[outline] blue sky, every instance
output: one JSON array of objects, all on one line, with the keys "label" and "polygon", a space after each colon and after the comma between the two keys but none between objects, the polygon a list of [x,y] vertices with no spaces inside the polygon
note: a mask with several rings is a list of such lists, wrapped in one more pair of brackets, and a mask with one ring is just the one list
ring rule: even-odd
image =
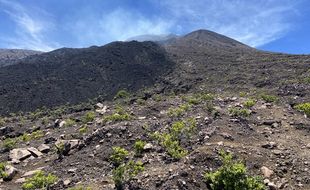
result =
[{"label": "blue sky", "polygon": [[167,34],[171,33],[182,35],[198,29],[208,29],[228,36],[254,47],[265,50],[292,53],[310,53],[310,1],[305,0],[190,0],[0,0],[0,48],[21,48],[47,51],[62,47],[87,47],[93,45],[103,45],[114,40],[125,40],[133,36],[147,34]]}]

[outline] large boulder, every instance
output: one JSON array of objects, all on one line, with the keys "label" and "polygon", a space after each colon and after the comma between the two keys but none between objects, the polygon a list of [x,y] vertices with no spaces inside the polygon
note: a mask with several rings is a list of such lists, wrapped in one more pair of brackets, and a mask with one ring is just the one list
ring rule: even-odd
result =
[{"label": "large boulder", "polygon": [[14,177],[18,172],[18,170],[12,166],[10,165],[6,165],[5,168],[5,172],[6,174],[3,178],[4,181],[9,181],[13,179]]},{"label": "large boulder", "polygon": [[9,156],[10,160],[15,161],[20,161],[24,160],[28,158],[32,155],[31,152],[30,152],[25,148],[17,148],[12,150],[11,150],[9,154]]}]

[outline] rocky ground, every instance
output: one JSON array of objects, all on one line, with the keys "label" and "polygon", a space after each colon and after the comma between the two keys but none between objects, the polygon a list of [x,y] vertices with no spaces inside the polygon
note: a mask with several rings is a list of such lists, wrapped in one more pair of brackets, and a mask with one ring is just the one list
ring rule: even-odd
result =
[{"label": "rocky ground", "polygon": [[[239,95],[207,94],[187,94],[179,95],[169,95],[157,94],[143,99],[139,98],[132,98],[96,103],[75,109],[44,111],[18,116],[14,115],[2,119],[0,133],[2,147],[0,161],[7,164],[6,171],[10,176],[0,182],[0,189],[21,189],[22,184],[38,170],[53,174],[59,178],[50,189],[65,189],[79,185],[93,189],[114,189],[115,185],[112,176],[112,172],[115,167],[111,162],[112,147],[119,146],[128,150],[127,160],[139,161],[143,162],[144,170],[125,182],[124,189],[204,189],[208,188],[203,176],[207,172],[216,170],[221,164],[219,157],[219,151],[224,150],[233,154],[235,159],[241,160],[246,164],[249,174],[261,176],[269,189],[310,189],[310,143],[309,139],[310,121],[303,113],[299,112],[280,100],[276,101],[263,100],[260,96],[251,96],[245,93]],[[182,132],[179,145],[188,153],[175,160],[156,139],[154,134],[161,134],[169,132],[174,123],[179,121],[186,122],[194,121],[195,125],[190,133]],[[141,155],[134,155],[134,145],[137,140],[145,141]],[[63,155],[56,151],[59,144],[67,145]],[[246,105],[253,99],[255,105]],[[125,117],[112,118],[112,114]],[[246,110],[241,113],[235,110]],[[15,143],[8,143],[9,139]]]}]

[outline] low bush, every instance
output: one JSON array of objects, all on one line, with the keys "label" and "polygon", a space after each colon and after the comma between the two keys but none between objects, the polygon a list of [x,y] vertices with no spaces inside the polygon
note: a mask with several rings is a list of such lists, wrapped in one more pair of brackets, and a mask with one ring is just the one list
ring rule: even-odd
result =
[{"label": "low bush", "polygon": [[168,116],[173,117],[179,117],[183,115],[184,113],[190,109],[190,105],[188,104],[183,104],[178,107],[176,108],[169,108],[168,112]]},{"label": "low bush", "polygon": [[46,175],[43,171],[38,171],[33,177],[26,179],[26,181],[27,182],[23,183],[22,188],[24,190],[28,190],[45,189],[49,189],[49,187],[55,183],[58,179],[56,175],[50,174]]},{"label": "low bush", "polygon": [[144,149],[144,147],[146,144],[146,142],[141,140],[137,140],[134,145],[135,154],[138,156],[140,156],[142,153]]},{"label": "low bush", "polygon": [[83,123],[86,123],[94,121],[94,120],[96,116],[95,112],[91,111],[88,112],[83,116],[81,120],[82,120]]},{"label": "low bush", "polygon": [[310,102],[308,103],[304,103],[295,105],[294,108],[298,110],[299,111],[303,112],[304,113],[309,117],[310,117]]},{"label": "low bush", "polygon": [[223,164],[218,170],[214,172],[206,173],[204,177],[208,185],[211,190],[265,190],[267,189],[263,182],[260,178],[256,177],[249,176],[247,173],[245,165],[239,161],[233,161],[232,156],[231,154],[227,154],[223,152],[220,153],[222,160]]},{"label": "low bush", "polygon": [[130,94],[125,90],[120,90],[120,92],[119,90],[115,96],[114,95],[114,100],[118,99],[122,99],[129,98]]},{"label": "low bush", "polygon": [[279,98],[273,95],[270,95],[265,94],[261,95],[261,97],[264,101],[268,103],[276,102],[280,99]]},{"label": "low bush", "polygon": [[112,147],[112,153],[110,157],[110,161],[114,164],[113,165],[119,166],[117,165],[121,165],[124,162],[126,158],[129,154],[129,152],[125,149],[121,147]]},{"label": "low bush", "polygon": [[247,100],[243,103],[244,107],[249,108],[253,107],[256,103],[256,100],[252,99],[249,99]]},{"label": "low bush", "polygon": [[230,112],[231,116],[236,117],[246,117],[250,116],[251,112],[251,111],[247,109],[236,108],[233,108],[229,109],[229,114]]}]

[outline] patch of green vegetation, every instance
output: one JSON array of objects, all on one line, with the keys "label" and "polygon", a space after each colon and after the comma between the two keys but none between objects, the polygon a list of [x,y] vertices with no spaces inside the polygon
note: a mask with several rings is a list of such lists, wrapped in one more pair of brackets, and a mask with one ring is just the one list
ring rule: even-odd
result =
[{"label": "patch of green vegetation", "polygon": [[231,116],[236,117],[246,117],[250,116],[251,112],[250,110],[241,108],[231,108],[230,107],[229,112],[231,115]]},{"label": "patch of green vegetation", "polygon": [[82,120],[83,123],[86,123],[94,121],[94,120],[96,116],[95,112],[91,111],[88,112],[83,116],[81,120]]},{"label": "patch of green vegetation", "polygon": [[118,166],[122,164],[125,160],[126,158],[129,154],[129,152],[125,149],[121,147],[112,147],[112,153],[110,157],[110,161],[116,166]]},{"label": "patch of green vegetation", "polygon": [[191,96],[186,96],[182,98],[187,102],[187,103],[195,105],[199,104],[206,101],[211,101],[215,98],[214,97],[212,94],[206,93],[198,93],[196,94],[195,94]]},{"label": "patch of green vegetation", "polygon": [[179,139],[184,135],[188,137],[189,138],[195,130],[196,128],[196,120],[193,118],[188,118],[188,119],[180,121],[175,122],[172,124],[170,129],[170,133],[174,138]]},{"label": "patch of green vegetation", "polygon": [[114,122],[123,121],[127,121],[132,119],[132,116],[123,109],[122,107],[118,106],[115,111],[115,112],[110,115],[104,117],[103,120],[105,122]]},{"label": "patch of green vegetation", "polygon": [[70,118],[66,119],[65,122],[64,127],[71,127],[75,125],[76,123],[76,121]]},{"label": "patch of green vegetation", "polygon": [[231,154],[226,154],[223,150],[220,154],[222,159],[223,164],[218,170],[214,172],[206,173],[204,177],[209,186],[211,190],[265,190],[267,189],[263,182],[261,178],[257,177],[248,176],[245,165],[239,161],[233,161],[232,156]]},{"label": "patch of green vegetation", "polygon": [[119,165],[119,166],[112,171],[112,174],[113,180],[115,183],[116,189],[121,190],[123,189],[124,184],[135,176],[140,172],[144,171],[144,167],[142,162],[140,161],[135,162],[133,161],[129,161],[128,163]]},{"label": "patch of green vegetation", "polygon": [[243,103],[244,107],[249,108],[253,107],[256,103],[256,100],[252,99],[249,99],[247,100]]},{"label": "patch of green vegetation", "polygon": [[18,140],[17,138],[7,138],[3,141],[2,146],[7,150],[11,150],[15,148],[17,144]]},{"label": "patch of green vegetation", "polygon": [[185,112],[189,110],[191,106],[189,105],[191,104],[183,104],[178,107],[176,108],[169,108],[168,112],[168,116],[173,117],[178,117],[182,116]]},{"label": "patch of green vegetation", "polygon": [[310,76],[305,78],[304,79],[304,83],[309,84],[310,84]]},{"label": "patch of green vegetation", "polygon": [[25,183],[23,183],[22,188],[23,190],[27,190],[44,189],[49,189],[49,187],[55,183],[58,179],[58,177],[52,174],[50,174],[46,175],[43,171],[38,171],[33,177],[29,178],[27,178]]},{"label": "patch of green vegetation", "polygon": [[22,142],[28,142],[37,139],[42,138],[44,136],[44,132],[40,130],[38,130],[31,133],[25,133],[22,135],[18,137],[14,138],[7,138],[3,141],[2,145],[6,150],[10,150],[16,147],[17,143]]},{"label": "patch of green vegetation", "polygon": [[114,100],[119,99],[125,99],[130,97],[130,93],[125,90],[120,90],[120,92],[119,90],[115,96],[114,95]]},{"label": "patch of green vegetation", "polygon": [[293,107],[299,111],[303,112],[304,113],[309,117],[310,117],[310,101],[309,103],[305,103],[299,104]]},{"label": "patch of green vegetation", "polygon": [[179,159],[187,155],[188,153],[188,151],[184,149],[180,146],[179,140],[175,139],[175,137],[169,133],[165,133],[161,134],[157,132],[155,132],[152,136],[158,141],[160,145],[164,147],[167,152],[171,157],[175,159]]},{"label": "patch of green vegetation", "polygon": [[49,118],[46,116],[42,118],[41,121],[42,125],[47,125],[49,121]]},{"label": "patch of green vegetation", "polygon": [[239,95],[241,97],[246,97],[247,95],[247,93],[245,92],[240,92]]},{"label": "patch of green vegetation", "polygon": [[163,101],[161,100],[163,99],[162,95],[158,94],[156,94],[152,96],[152,99],[157,102]]},{"label": "patch of green vegetation", "polygon": [[268,103],[271,103],[279,101],[279,98],[276,96],[272,95],[262,94],[261,96],[262,100],[263,100]]},{"label": "patch of green vegetation", "polygon": [[80,134],[84,134],[87,133],[88,129],[87,125],[83,125],[80,129],[79,127],[79,132]]},{"label": "patch of green vegetation", "polygon": [[5,172],[6,163],[0,162],[0,180],[1,178],[5,178],[9,175]]},{"label": "patch of green vegetation", "polygon": [[0,117],[0,127],[4,126],[6,122],[5,123],[5,119]]},{"label": "patch of green vegetation", "polygon": [[140,98],[139,97],[136,101],[138,105],[145,105],[146,103],[146,101],[144,99]]},{"label": "patch of green vegetation", "polygon": [[141,140],[137,140],[134,145],[135,154],[138,156],[140,156],[142,153],[144,149],[144,147],[146,144],[146,142]]}]

